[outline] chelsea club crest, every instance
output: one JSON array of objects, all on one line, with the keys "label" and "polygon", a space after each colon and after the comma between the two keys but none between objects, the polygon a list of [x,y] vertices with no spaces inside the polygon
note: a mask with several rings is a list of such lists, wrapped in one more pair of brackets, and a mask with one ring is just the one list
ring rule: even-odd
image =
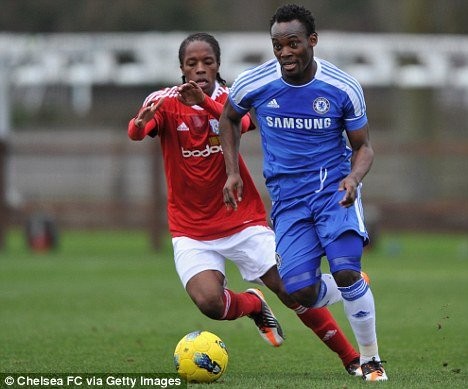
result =
[{"label": "chelsea club crest", "polygon": [[313,108],[316,113],[320,114],[324,114],[328,112],[330,108],[330,103],[326,98],[322,97],[317,97],[313,102]]},{"label": "chelsea club crest", "polygon": [[278,269],[281,268],[282,260],[281,256],[277,251],[275,254],[275,257]]}]

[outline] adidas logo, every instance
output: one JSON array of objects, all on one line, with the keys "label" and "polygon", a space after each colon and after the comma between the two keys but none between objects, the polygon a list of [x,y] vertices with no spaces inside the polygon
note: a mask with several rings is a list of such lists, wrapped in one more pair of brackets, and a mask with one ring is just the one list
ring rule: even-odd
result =
[{"label": "adidas logo", "polygon": [[177,127],[177,131],[189,131],[189,127],[183,122]]},{"label": "adidas logo", "polygon": [[280,108],[279,104],[277,103],[276,99],[272,99],[267,105],[267,107],[272,108]]},{"label": "adidas logo", "polygon": [[369,316],[370,312],[362,311],[362,310],[354,314],[351,315],[355,318],[362,318],[368,316]]}]

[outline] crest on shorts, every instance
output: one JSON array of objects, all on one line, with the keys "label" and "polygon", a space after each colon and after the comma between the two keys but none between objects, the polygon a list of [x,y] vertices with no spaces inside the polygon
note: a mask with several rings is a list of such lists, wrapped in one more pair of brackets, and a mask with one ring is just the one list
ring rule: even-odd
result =
[{"label": "crest on shorts", "polygon": [[277,251],[275,254],[276,264],[277,262],[277,268],[279,269],[281,266],[282,260],[281,256]]},{"label": "crest on shorts", "polygon": [[316,113],[320,114],[324,114],[328,112],[330,108],[330,102],[324,97],[317,97],[313,102],[313,108]]}]

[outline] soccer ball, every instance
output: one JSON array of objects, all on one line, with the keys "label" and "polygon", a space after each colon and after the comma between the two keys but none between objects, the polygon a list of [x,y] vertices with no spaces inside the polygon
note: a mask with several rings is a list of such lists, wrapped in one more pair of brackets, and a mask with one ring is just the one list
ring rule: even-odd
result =
[{"label": "soccer ball", "polygon": [[194,331],[184,336],[177,345],[174,352],[174,363],[177,371],[182,378],[189,382],[211,382],[217,380],[225,372],[228,362],[228,353],[225,344],[219,337],[212,333],[207,331]]}]

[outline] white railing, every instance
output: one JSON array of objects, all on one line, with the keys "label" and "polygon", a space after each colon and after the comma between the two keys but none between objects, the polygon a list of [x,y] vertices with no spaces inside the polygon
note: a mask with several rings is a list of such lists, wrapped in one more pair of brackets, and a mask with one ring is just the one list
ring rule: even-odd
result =
[{"label": "white railing", "polygon": [[[109,84],[126,86],[149,85],[172,85],[181,82],[178,55],[179,46],[188,32],[155,33],[122,33],[36,34],[32,35],[0,33],[0,139],[5,137],[10,130],[9,107],[9,87],[27,88],[31,107],[41,105],[45,95],[45,89],[50,85],[64,85],[71,87],[71,102],[74,112],[85,116],[92,106],[92,86]],[[346,33],[326,31],[320,34],[316,55],[333,62],[352,74],[365,86],[391,86],[401,88],[444,88],[440,91],[461,90],[464,96],[462,101],[468,102],[468,36]],[[239,73],[272,57],[272,50],[268,33],[216,33],[222,52],[221,75],[231,84]]]},{"label": "white railing", "polygon": [[[177,55],[180,42],[189,34],[184,32],[164,33],[149,33],[65,34],[44,34],[32,35],[0,34],[0,65],[7,66],[11,83],[18,86],[29,86],[49,84],[64,84],[72,86],[102,84],[132,85],[157,84],[171,84],[181,81]],[[468,88],[468,37],[451,35],[364,34],[358,33],[322,32],[315,54],[336,63],[357,77],[364,86],[393,86],[405,88],[447,86],[457,88]],[[273,57],[268,33],[215,33],[222,50],[222,64],[221,73],[230,84],[237,74],[248,67]]]}]

